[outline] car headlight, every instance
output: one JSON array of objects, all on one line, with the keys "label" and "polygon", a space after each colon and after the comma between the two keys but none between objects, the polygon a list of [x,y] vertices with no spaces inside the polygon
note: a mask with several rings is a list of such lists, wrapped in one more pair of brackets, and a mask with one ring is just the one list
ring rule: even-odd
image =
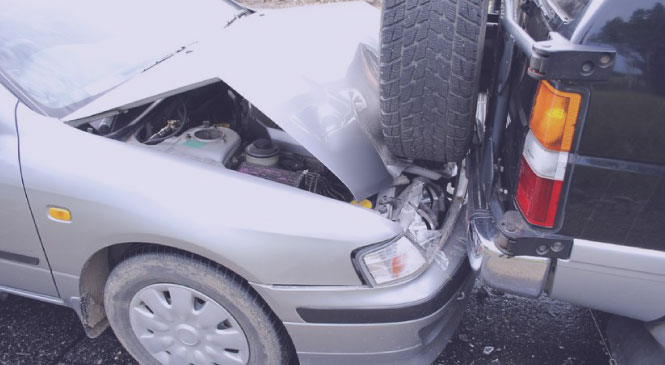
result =
[{"label": "car headlight", "polygon": [[425,266],[427,262],[420,249],[413,244],[407,237],[402,236],[390,242],[368,247],[360,251],[357,256],[361,269],[365,275],[364,276],[374,285],[380,285],[408,278],[416,274]]},{"label": "car headlight", "polygon": [[447,265],[447,260],[441,249],[441,243],[442,233],[435,229],[432,225],[418,209],[423,198],[423,190],[424,182],[417,181],[400,195],[400,200],[404,202],[397,213],[395,219],[404,230],[404,234],[386,243],[381,243],[363,248],[356,252],[355,263],[367,282],[373,286],[389,284],[406,280],[417,275],[436,259],[443,265]]}]

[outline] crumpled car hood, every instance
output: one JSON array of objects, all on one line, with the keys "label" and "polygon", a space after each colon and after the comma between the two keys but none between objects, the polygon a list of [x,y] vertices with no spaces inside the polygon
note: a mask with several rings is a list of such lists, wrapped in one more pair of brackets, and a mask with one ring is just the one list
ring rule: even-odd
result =
[{"label": "crumpled car hood", "polygon": [[365,3],[356,2],[262,11],[239,19],[218,34],[211,34],[193,46],[108,92],[103,96],[66,117],[64,121],[86,120],[109,112],[139,105],[154,99],[222,80],[248,100],[282,128],[322,162],[347,185],[356,198],[368,197],[391,184],[393,177],[388,168],[394,161],[381,142],[379,118],[378,51],[379,11]]}]

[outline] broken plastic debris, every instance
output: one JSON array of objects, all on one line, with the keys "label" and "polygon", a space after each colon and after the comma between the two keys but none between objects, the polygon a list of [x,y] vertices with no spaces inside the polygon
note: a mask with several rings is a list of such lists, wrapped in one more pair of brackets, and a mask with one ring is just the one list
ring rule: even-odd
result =
[{"label": "broken plastic debris", "polygon": [[439,264],[442,269],[442,270],[446,270],[448,268],[449,262],[449,261],[443,251],[437,251],[435,255],[434,254],[434,259],[437,264]]},{"label": "broken plastic debris", "polygon": [[439,230],[432,229],[430,219],[427,219],[420,213],[418,208],[423,198],[423,193],[424,181],[416,180],[401,197],[404,201],[398,214],[397,220],[409,238],[423,249],[428,260],[437,260],[445,270],[448,264],[446,255],[438,255],[439,249],[439,245],[442,235]]},{"label": "broken plastic debris", "polygon": [[494,347],[490,346],[485,346],[483,350],[483,352],[485,355],[489,355],[490,354],[494,351]]},{"label": "broken plastic debris", "polygon": [[[422,190],[424,183],[421,181],[416,181],[410,187],[404,199],[404,203],[399,213],[398,220],[403,230],[420,230],[420,224],[425,225],[417,211],[419,205],[422,198]],[[412,229],[411,226],[415,226]]]}]

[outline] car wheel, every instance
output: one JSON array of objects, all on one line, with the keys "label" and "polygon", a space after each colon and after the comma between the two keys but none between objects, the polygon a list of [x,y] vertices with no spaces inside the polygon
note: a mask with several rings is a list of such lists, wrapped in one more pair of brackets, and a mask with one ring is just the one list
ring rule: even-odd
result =
[{"label": "car wheel", "polygon": [[161,251],[155,250],[134,255],[118,264],[110,274],[105,287],[104,302],[108,319],[117,337],[127,350],[142,364],[278,364],[287,363],[288,357],[286,334],[281,324],[247,283],[234,274],[212,263],[175,251]]},{"label": "car wheel", "polygon": [[380,66],[381,119],[386,144],[393,153],[402,157],[443,162],[458,162],[466,155],[472,136],[478,92],[488,6],[487,0],[386,0],[382,12]]}]

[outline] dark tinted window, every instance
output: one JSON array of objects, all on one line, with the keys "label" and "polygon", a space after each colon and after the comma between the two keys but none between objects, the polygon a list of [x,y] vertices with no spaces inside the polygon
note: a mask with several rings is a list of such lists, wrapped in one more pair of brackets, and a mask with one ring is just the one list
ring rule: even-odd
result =
[{"label": "dark tinted window", "polygon": [[588,4],[592,0],[550,0],[550,3],[560,11],[566,18],[566,20],[571,20],[577,17],[581,12]]}]

